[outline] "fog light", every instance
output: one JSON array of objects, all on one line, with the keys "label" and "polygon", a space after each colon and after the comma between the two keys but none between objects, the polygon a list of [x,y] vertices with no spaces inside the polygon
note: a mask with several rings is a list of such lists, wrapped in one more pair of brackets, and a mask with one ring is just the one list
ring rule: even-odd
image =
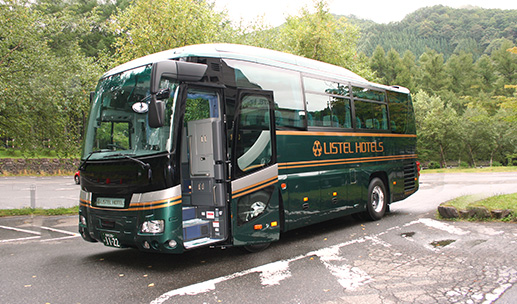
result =
[{"label": "fog light", "polygon": [[177,242],[174,240],[170,240],[168,243],[169,247],[174,248],[177,246]]},{"label": "fog light", "polygon": [[87,224],[85,216],[81,215],[80,217],[80,221],[82,225],[87,226]]},{"label": "fog light", "polygon": [[141,232],[144,233],[150,233],[154,234],[163,233],[165,224],[164,225],[164,220],[150,220],[152,221],[147,221],[142,224]]},{"label": "fog light", "polygon": [[144,249],[150,249],[150,244],[146,241],[144,241],[143,246]]}]

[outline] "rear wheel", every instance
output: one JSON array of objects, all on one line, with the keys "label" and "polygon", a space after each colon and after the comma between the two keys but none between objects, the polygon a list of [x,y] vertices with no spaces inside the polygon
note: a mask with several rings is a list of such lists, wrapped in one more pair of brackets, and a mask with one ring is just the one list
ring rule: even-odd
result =
[{"label": "rear wheel", "polygon": [[363,214],[363,217],[368,220],[376,221],[382,218],[386,212],[387,208],[387,203],[388,197],[385,186],[383,182],[380,178],[375,178],[371,180],[368,188],[367,209]]}]

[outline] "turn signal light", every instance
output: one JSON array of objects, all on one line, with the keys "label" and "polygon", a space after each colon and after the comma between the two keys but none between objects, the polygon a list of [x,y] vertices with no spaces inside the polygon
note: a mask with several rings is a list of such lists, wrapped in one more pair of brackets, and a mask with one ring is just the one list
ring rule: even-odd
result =
[{"label": "turn signal light", "polygon": [[271,227],[275,227],[278,226],[278,222],[277,221],[273,221],[272,223],[271,221]]},{"label": "turn signal light", "polygon": [[254,226],[254,230],[260,230],[264,227],[263,226],[262,224],[257,224],[255,225]]}]

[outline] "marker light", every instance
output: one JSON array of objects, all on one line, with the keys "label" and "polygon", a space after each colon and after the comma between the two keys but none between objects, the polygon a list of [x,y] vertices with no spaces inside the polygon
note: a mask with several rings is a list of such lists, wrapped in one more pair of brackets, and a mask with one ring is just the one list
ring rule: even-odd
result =
[{"label": "marker light", "polygon": [[306,202],[310,199],[308,197],[304,197],[303,200],[305,202]]},{"label": "marker light", "polygon": [[337,192],[333,192],[333,196],[335,197],[339,194]]},{"label": "marker light", "polygon": [[254,226],[254,230],[260,230],[264,227],[263,226],[262,224],[257,224],[255,225]]},{"label": "marker light", "polygon": [[286,190],[287,186],[286,183],[282,183],[281,185],[281,189],[284,190]]},{"label": "marker light", "polygon": [[278,226],[278,222],[277,221],[273,221],[272,223],[271,221],[271,227],[275,227]]},{"label": "marker light", "polygon": [[149,220],[151,221],[147,221],[142,224],[141,231],[143,233],[152,233],[154,234],[163,233],[165,224],[164,225],[164,220]]}]

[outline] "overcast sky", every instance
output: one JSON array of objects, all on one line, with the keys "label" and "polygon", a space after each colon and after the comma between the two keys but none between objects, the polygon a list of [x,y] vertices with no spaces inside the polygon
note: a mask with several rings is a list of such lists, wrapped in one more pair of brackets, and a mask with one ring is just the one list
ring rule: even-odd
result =
[{"label": "overcast sky", "polygon": [[[339,15],[354,15],[362,19],[367,19],[372,20],[378,23],[387,23],[395,21],[400,21],[408,14],[422,7],[438,5],[440,4],[456,8],[463,7],[469,5],[478,6],[484,8],[517,9],[517,1],[513,0],[328,0],[330,12]],[[215,1],[217,11],[226,9],[231,19],[237,22],[242,20],[245,24],[259,16],[264,16],[266,23],[273,26],[277,26],[284,23],[286,17],[290,15],[297,15],[302,7],[307,6],[312,8],[313,4],[313,0],[212,0]]]}]

